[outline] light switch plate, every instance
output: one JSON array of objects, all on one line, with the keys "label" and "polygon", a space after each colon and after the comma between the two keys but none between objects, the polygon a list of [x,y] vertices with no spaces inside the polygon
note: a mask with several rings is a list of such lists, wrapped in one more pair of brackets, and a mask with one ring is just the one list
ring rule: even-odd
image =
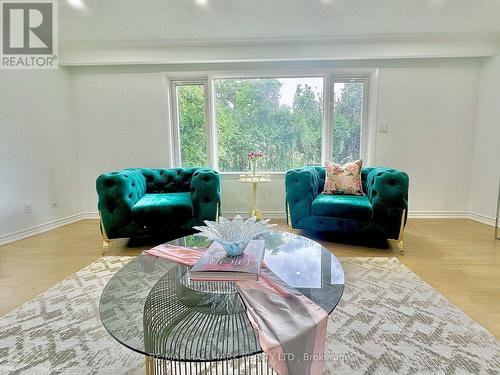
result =
[{"label": "light switch plate", "polygon": [[32,214],[33,212],[32,204],[30,203],[26,203],[24,206],[25,214],[28,215]]}]

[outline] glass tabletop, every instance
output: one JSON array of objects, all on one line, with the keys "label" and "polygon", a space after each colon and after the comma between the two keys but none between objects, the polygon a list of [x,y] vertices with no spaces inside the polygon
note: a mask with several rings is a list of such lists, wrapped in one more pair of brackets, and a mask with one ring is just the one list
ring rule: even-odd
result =
[{"label": "glass tabletop", "polygon": [[[257,336],[246,315],[244,305],[233,282],[197,282],[189,280],[187,273],[188,267],[173,262],[143,254],[129,262],[112,277],[105,287],[100,298],[99,311],[103,325],[112,336],[123,345],[142,354],[161,359],[196,362],[234,359],[262,352]],[[265,240],[265,262],[274,273],[331,314],[341,297],[344,286],[344,273],[341,264],[333,254],[318,243],[301,236],[285,232],[273,231],[257,237]],[[212,241],[196,236],[189,236],[168,242],[176,245],[208,247]]]}]

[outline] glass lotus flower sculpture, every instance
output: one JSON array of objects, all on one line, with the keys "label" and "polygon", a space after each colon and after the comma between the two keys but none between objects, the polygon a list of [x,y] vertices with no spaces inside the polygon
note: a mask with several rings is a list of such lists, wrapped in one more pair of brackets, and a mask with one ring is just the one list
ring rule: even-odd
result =
[{"label": "glass lotus flower sculpture", "polygon": [[251,217],[245,220],[239,214],[232,220],[223,217],[219,217],[219,222],[204,220],[206,226],[194,226],[193,228],[200,232],[194,235],[204,237],[215,241],[221,244],[230,256],[235,256],[240,255],[244,252],[245,248],[249,241],[259,235],[270,231],[277,224],[268,224],[269,219],[257,221],[256,217]]}]

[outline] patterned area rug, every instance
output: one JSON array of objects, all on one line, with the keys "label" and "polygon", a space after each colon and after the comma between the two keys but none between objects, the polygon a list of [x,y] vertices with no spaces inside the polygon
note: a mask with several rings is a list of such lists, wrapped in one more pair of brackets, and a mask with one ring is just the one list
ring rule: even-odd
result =
[{"label": "patterned area rug", "polygon": [[[500,344],[488,331],[467,316],[394,258],[341,258],[346,276],[346,288],[341,302],[330,318],[325,355],[325,374],[500,374]],[[131,257],[103,257],[0,319],[0,374],[144,374],[144,358],[115,342],[102,327],[98,314],[98,300],[103,287],[112,275],[128,261]]]}]

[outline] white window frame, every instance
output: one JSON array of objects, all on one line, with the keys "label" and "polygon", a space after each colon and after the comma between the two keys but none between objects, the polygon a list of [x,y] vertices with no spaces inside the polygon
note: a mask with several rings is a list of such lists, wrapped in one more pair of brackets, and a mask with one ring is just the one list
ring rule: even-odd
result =
[{"label": "white window frame", "polygon": [[372,160],[368,157],[369,141],[369,116],[370,76],[362,75],[357,76],[353,75],[332,74],[330,86],[331,94],[330,92],[331,101],[330,106],[331,116],[329,124],[329,130],[327,142],[326,156],[328,156],[327,160],[331,160],[333,156],[333,134],[335,121],[334,100],[334,87],[335,83],[358,82],[363,82],[363,93],[361,126],[360,147],[360,157],[366,164]]},{"label": "white window frame", "polygon": [[[217,129],[215,104],[215,79],[255,79],[278,78],[311,78],[316,77],[323,78],[323,121],[321,163],[331,159],[333,148],[333,96],[334,82],[344,82],[348,80],[363,81],[364,85],[363,112],[361,136],[360,154],[366,166],[374,165],[376,126],[377,90],[378,78],[378,68],[354,68],[352,69],[320,69],[257,71],[235,71],[231,72],[209,71],[202,72],[198,71],[166,72],[162,73],[166,114],[168,166],[173,167],[181,167],[179,122],[178,121],[175,85],[184,83],[203,84],[205,89],[205,122],[207,138],[207,160],[211,168],[218,170]],[[242,172],[220,172],[225,176],[237,178]],[[266,173],[282,177],[286,171]]]},{"label": "white window frame", "polygon": [[[208,92],[208,82],[206,78],[190,78],[188,79],[171,79],[169,83],[170,84],[171,102],[170,111],[171,109],[171,125],[172,153],[173,165],[177,166],[181,166],[182,162],[181,152],[180,129],[180,124],[178,110],[177,86],[184,86],[195,85],[203,87],[205,96],[204,100],[205,132],[209,136],[209,123],[208,125],[209,108],[208,97],[210,96]],[[208,165],[211,165],[209,158],[211,148],[207,139],[206,149]]]}]

